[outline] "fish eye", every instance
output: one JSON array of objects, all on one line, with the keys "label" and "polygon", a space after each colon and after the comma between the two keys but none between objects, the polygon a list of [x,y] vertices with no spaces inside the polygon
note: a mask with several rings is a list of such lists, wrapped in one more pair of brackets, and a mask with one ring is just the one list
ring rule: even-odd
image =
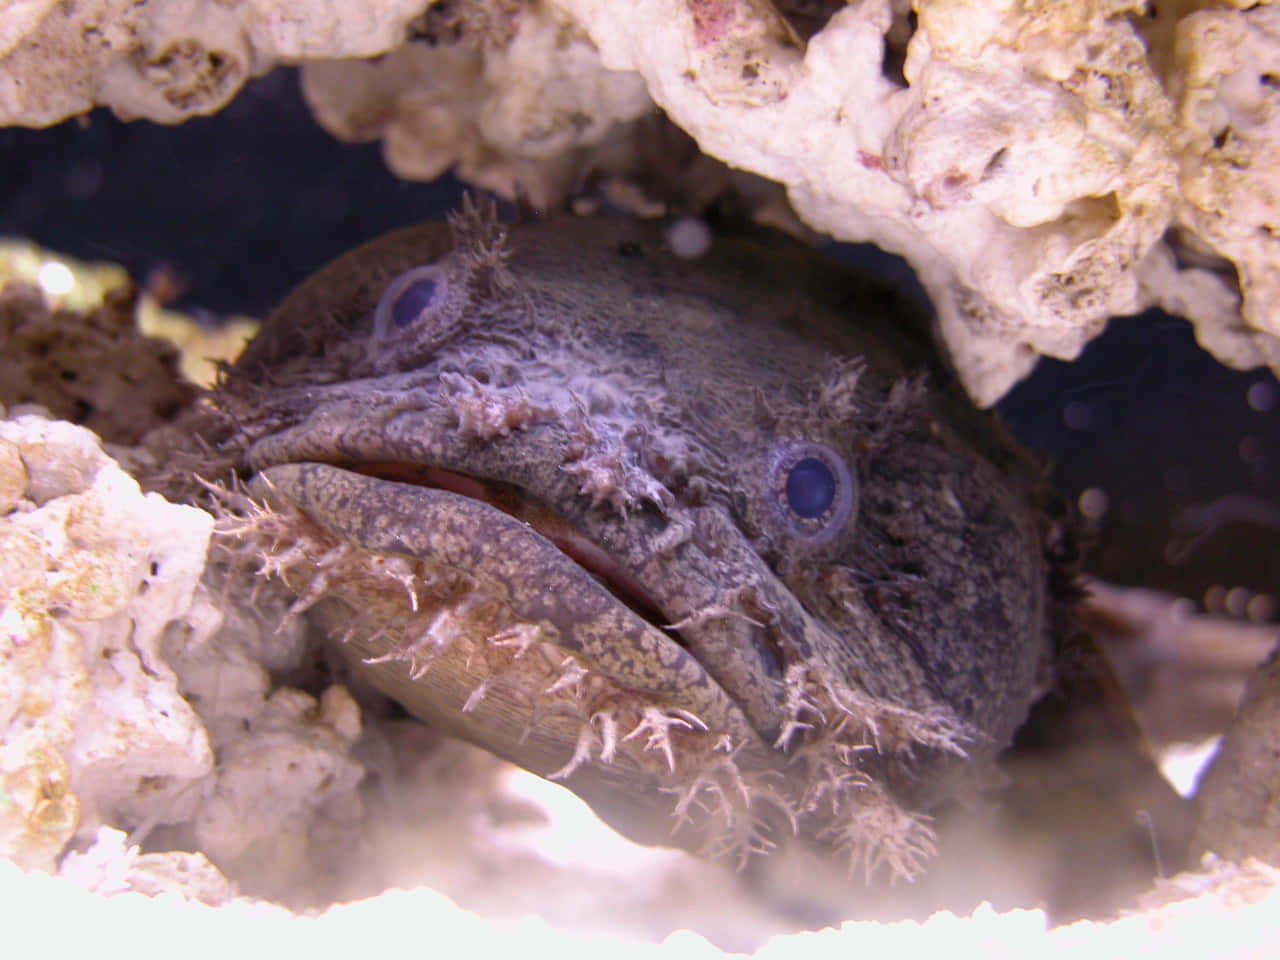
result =
[{"label": "fish eye", "polygon": [[855,482],[843,458],[828,446],[817,442],[788,440],[777,443],[770,453],[766,494],[772,514],[791,536],[808,545],[817,546],[829,542],[837,536],[852,516],[856,499]]},{"label": "fish eye", "polygon": [[813,519],[821,517],[829,510],[835,499],[837,480],[830,467],[822,460],[815,457],[805,457],[790,468],[785,484],[785,495],[789,508],[802,519]]},{"label": "fish eye", "polygon": [[443,269],[436,264],[413,268],[398,275],[385,289],[375,309],[374,318],[374,336],[385,338],[414,324],[420,317],[439,306],[444,300],[449,285]]}]

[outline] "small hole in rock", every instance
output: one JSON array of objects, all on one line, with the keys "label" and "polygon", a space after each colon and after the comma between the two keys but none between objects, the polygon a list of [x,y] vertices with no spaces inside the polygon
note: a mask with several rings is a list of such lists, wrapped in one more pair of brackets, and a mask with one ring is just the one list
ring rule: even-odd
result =
[{"label": "small hole in rock", "polygon": [[777,0],[775,7],[791,26],[797,35],[806,42],[823,29],[829,19],[846,4],[846,0]]},{"label": "small hole in rock", "polygon": [[884,50],[881,68],[882,75],[897,87],[908,87],[904,69],[908,45],[917,27],[918,21],[915,11],[909,11],[905,17],[894,20],[884,38]]},{"label": "small hole in rock", "polygon": [[1002,147],[991,156],[984,168],[981,179],[986,180],[1000,172],[1003,167],[1009,151],[1006,147]]}]

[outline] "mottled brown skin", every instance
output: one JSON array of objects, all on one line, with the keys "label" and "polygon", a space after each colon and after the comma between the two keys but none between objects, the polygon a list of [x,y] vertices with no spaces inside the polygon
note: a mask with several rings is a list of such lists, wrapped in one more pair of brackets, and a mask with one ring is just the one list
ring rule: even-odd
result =
[{"label": "mottled brown skin", "polygon": [[[215,400],[220,437],[267,508],[235,526],[236,542],[299,596],[296,606],[335,639],[365,676],[419,717],[568,785],[629,834],[742,854],[777,843],[792,827],[865,861],[914,876],[934,850],[927,813],[980,784],[1048,681],[1052,625],[1044,520],[1029,496],[1030,469],[992,424],[946,387],[900,304],[853,273],[796,247],[719,240],[709,257],[688,263],[664,251],[657,226],[615,220],[544,222],[504,230],[473,209],[453,225],[411,228],[370,243],[325,268],[284,302],[227,377]],[[857,488],[852,516],[824,542],[812,542],[780,517],[775,458],[798,443],[818,442],[842,457]],[[373,327],[378,297],[403,270],[438,262],[441,294],[404,327]]]}]

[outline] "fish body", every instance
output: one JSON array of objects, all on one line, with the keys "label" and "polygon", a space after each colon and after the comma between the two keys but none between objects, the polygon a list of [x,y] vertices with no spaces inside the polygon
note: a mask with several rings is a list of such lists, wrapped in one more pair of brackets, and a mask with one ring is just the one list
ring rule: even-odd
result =
[{"label": "fish body", "polygon": [[235,545],[296,596],[291,616],[306,616],[342,650],[358,673],[422,719],[569,786],[631,836],[742,856],[772,846],[793,830],[910,877],[934,852],[928,814],[981,782],[1049,680],[1053,625],[1046,523],[1031,494],[1035,468],[953,389],[899,300],[852,271],[789,243],[718,240],[705,258],[686,261],[665,250],[659,226],[624,220],[564,220],[505,227],[473,207],[451,224],[408,228],[351,252],[303,284],[271,317],[214,395],[212,432],[251,481],[260,508],[235,526]]}]

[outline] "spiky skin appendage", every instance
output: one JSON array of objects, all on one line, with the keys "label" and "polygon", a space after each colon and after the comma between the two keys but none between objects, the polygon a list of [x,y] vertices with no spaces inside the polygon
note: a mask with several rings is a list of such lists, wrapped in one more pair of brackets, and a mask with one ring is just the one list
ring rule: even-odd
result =
[{"label": "spiky skin appendage", "polygon": [[[281,583],[296,599],[292,610],[330,637],[365,677],[416,715],[574,789],[628,834],[742,859],[799,835],[845,852],[854,871],[914,877],[936,847],[928,812],[979,780],[1043,683],[1048,630],[1042,540],[1024,488],[1004,475],[1015,460],[985,422],[957,414],[915,372],[923,361],[876,293],[850,292],[850,277],[790,250],[728,246],[701,264],[667,258],[647,228],[617,222],[520,227],[511,242],[489,211],[471,206],[451,227],[407,230],[349,254],[294,293],[228,375],[206,410],[209,443],[254,476],[251,499],[225,494],[220,543],[227,557]],[[836,466],[844,507],[835,520],[786,517],[785,467],[810,448]],[[391,321],[379,298],[398,275],[431,263],[414,312]],[[863,328],[840,327],[851,310]]]},{"label": "spiky skin appendage", "polygon": [[[622,764],[630,777],[643,777],[653,791],[655,823],[668,825],[673,840],[685,842],[682,831],[689,831],[700,854],[743,862],[750,854],[767,852],[805,824],[849,858],[851,873],[860,867],[868,882],[880,866],[896,877],[911,879],[923,870],[936,849],[928,819],[904,809],[871,774],[860,770],[859,757],[874,755],[876,728],[856,732],[850,712],[830,726],[818,719],[819,698],[801,693],[813,680],[796,676],[787,680],[797,722],[787,737],[804,742],[782,766],[762,761],[759,744],[710,727],[691,712],[656,702],[626,687],[541,636],[539,626],[519,619],[464,572],[425,560],[382,556],[338,539],[289,504],[275,510],[241,493],[209,487],[220,506],[214,560],[252,576],[256,582],[273,581],[294,597],[280,628],[307,614],[335,634],[346,654],[368,667],[384,667],[419,685],[435,670],[468,677],[464,685],[449,677],[462,699],[459,715],[485,717],[485,700],[495,696],[514,708],[520,729],[512,753],[552,719],[570,732],[571,750],[555,770],[521,755],[519,759],[550,779],[572,783],[584,768]],[[801,736],[801,726],[822,736]]]}]

